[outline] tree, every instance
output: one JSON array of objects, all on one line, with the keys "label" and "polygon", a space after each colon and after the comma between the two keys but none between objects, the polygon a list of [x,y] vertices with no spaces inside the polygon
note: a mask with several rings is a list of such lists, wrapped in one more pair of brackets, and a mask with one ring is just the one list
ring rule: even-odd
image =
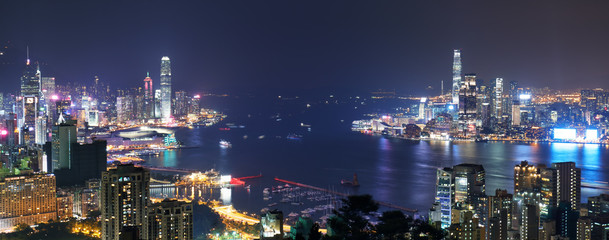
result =
[{"label": "tree", "polygon": [[22,223],[20,223],[15,226],[15,231],[18,232],[22,233],[29,234],[33,232],[33,230],[28,224]]},{"label": "tree", "polygon": [[338,211],[334,210],[335,217],[328,220],[329,227],[332,231],[332,235],[342,238],[355,239],[353,240],[362,239],[369,239],[374,228],[364,216],[378,210],[378,204],[373,200],[371,195],[354,195],[346,197],[348,199],[342,199],[343,205]]},{"label": "tree", "polygon": [[436,240],[440,240],[444,238],[445,234],[445,232],[432,226],[426,222],[420,220],[416,220],[414,223],[414,230],[412,231],[412,235],[414,240],[427,240],[431,239]]},{"label": "tree", "polygon": [[322,235],[319,230],[320,228],[319,224],[317,222],[315,223],[314,223],[309,233],[309,240],[321,240]]},{"label": "tree", "polygon": [[408,223],[413,222],[411,218],[405,216],[403,212],[399,211],[386,211],[388,212],[383,212],[382,216],[379,218],[380,222],[376,227],[378,233],[382,239],[405,239],[405,233],[409,232],[410,224]]}]

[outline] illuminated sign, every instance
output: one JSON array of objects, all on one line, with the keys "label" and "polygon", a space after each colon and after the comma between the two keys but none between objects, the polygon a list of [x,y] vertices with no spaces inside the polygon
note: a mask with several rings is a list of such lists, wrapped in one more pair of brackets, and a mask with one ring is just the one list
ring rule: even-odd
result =
[{"label": "illuminated sign", "polygon": [[531,95],[529,94],[523,94],[519,95],[519,98],[522,100],[527,100],[531,99]]},{"label": "illuminated sign", "polygon": [[421,98],[420,101],[421,103],[425,103],[427,100],[427,98],[425,97]]},{"label": "illuminated sign", "polygon": [[560,128],[555,128],[554,130],[554,134],[553,138],[556,139],[575,139],[576,137],[576,129]]},{"label": "illuminated sign", "polygon": [[598,139],[598,130],[594,129],[587,129],[585,135],[586,140],[591,141],[599,140]]},{"label": "illuminated sign", "polygon": [[229,183],[231,180],[231,175],[224,175],[220,176],[220,183]]}]

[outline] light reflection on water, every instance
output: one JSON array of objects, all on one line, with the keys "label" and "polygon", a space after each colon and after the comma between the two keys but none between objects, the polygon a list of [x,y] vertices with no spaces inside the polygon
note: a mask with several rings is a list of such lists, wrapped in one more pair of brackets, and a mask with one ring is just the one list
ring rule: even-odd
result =
[{"label": "light reflection on water", "polygon": [[[256,175],[261,173],[266,177],[246,183],[252,185],[251,193],[234,189],[230,201],[237,206],[246,206],[248,211],[256,211],[270,203],[262,201],[262,188],[277,185],[272,178],[278,177],[320,187],[337,189],[342,192],[357,193],[370,193],[376,199],[424,211],[430,207],[434,198],[436,169],[464,163],[483,164],[487,174],[486,192],[492,194],[497,187],[513,192],[513,166],[525,160],[535,164],[545,164],[549,166],[554,162],[573,161],[581,168],[584,183],[609,182],[609,151],[606,147],[592,144],[586,145],[563,143],[545,143],[529,144],[494,142],[485,143],[434,141],[412,141],[354,134],[343,135],[335,138],[317,137],[313,134],[307,136],[301,141],[293,141],[283,138],[267,138],[262,140],[255,138],[242,139],[245,132],[218,133],[217,129],[201,129],[188,130],[195,133],[186,133],[178,130],[178,139],[184,138],[187,145],[192,141],[192,146],[197,144],[202,147],[172,151],[167,151],[159,157],[151,157],[149,162],[154,165],[205,170],[214,167],[225,173],[238,177]],[[361,186],[357,188],[348,188],[340,185],[340,179],[349,179],[357,172]],[[604,191],[600,189],[585,188],[581,190],[583,200],[590,196],[598,195]],[[221,149],[218,144],[219,139],[227,139],[233,143],[233,148]]]}]

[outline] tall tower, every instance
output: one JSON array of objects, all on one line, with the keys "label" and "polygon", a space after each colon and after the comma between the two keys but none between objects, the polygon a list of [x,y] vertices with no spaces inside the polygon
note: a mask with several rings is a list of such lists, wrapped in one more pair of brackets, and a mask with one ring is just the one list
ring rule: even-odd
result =
[{"label": "tall tower", "polygon": [[172,100],[171,93],[172,92],[171,85],[171,67],[170,60],[168,56],[162,57],[160,77],[161,101],[161,118],[166,122],[171,116],[171,98]]},{"label": "tall tower", "polygon": [[454,104],[458,104],[459,102],[459,92],[462,84],[461,71],[462,70],[461,61],[460,50],[456,49],[455,51],[454,49],[453,70],[453,76],[452,97],[452,103]]},{"label": "tall tower", "polygon": [[20,143],[24,144],[34,142],[33,138],[26,141],[23,136],[23,132],[26,130],[31,133],[35,132],[36,119],[38,118],[39,108],[41,77],[41,73],[39,68],[35,68],[30,64],[29,53],[29,48],[28,50],[26,65],[23,74],[21,77],[20,96],[18,99],[19,103],[18,118],[18,127],[20,132]]},{"label": "tall tower", "polygon": [[147,77],[144,80],[145,87],[144,92],[144,110],[143,108],[144,114],[143,113],[145,119],[151,118],[154,118],[154,103],[153,84],[152,80],[149,76],[149,73],[147,73]]},{"label": "tall tower", "polygon": [[496,78],[492,85],[494,94],[491,96],[493,97],[492,102],[493,107],[492,112],[494,117],[500,121],[503,114],[502,108],[503,102],[503,78]]}]

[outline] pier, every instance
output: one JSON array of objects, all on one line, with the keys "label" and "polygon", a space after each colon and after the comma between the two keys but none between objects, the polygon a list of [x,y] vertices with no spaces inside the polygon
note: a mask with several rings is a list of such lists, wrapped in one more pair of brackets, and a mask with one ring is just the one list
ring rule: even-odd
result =
[{"label": "pier", "polygon": [[[274,180],[296,186],[307,188],[324,192],[332,194],[341,196],[345,197],[349,196],[347,194],[326,189],[305,184],[295,182],[287,180],[281,179],[275,177]],[[378,201],[376,201],[379,205],[411,213],[416,213],[419,211],[416,209],[414,209],[402,207],[394,204]]]}]

